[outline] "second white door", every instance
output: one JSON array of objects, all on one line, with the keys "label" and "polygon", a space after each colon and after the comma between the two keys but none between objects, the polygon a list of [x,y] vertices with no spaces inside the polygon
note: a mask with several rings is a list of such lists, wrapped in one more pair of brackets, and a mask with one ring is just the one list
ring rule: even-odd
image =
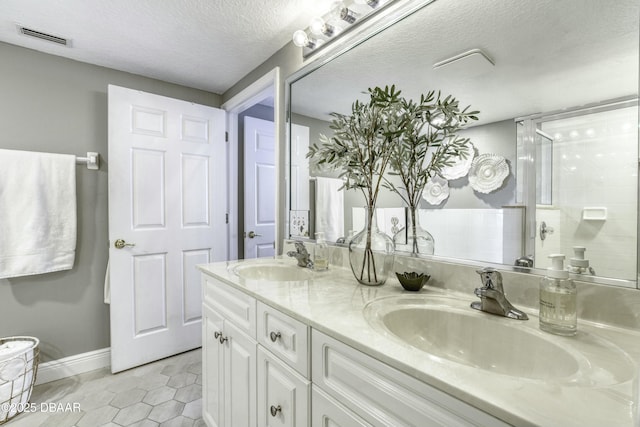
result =
[{"label": "second white door", "polygon": [[245,232],[244,241],[244,258],[272,257],[275,253],[275,216],[276,184],[274,122],[245,116],[244,121],[244,215],[245,219],[244,228]]}]

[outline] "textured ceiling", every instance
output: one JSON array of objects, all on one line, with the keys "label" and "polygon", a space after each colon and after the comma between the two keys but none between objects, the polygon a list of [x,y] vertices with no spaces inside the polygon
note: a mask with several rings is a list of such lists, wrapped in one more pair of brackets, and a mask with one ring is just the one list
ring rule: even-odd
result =
[{"label": "textured ceiling", "polygon": [[[349,112],[351,103],[369,87],[396,84],[407,96],[415,98],[429,90],[441,90],[458,98],[463,106],[467,104],[480,111],[480,121],[485,123],[638,94],[638,54],[640,2],[636,0],[524,0],[449,0],[435,2],[294,83],[292,93],[293,112],[324,119],[330,111]],[[473,48],[480,48],[495,61],[495,66],[478,60],[479,55],[436,69],[432,65]]]},{"label": "textured ceiling", "polygon": [[[306,27],[311,17],[324,13],[330,6],[332,0],[4,0],[0,0],[0,41],[52,54],[221,94],[290,41],[294,30]],[[53,43],[30,38],[19,34],[16,24],[71,40],[71,47],[60,46]]]}]

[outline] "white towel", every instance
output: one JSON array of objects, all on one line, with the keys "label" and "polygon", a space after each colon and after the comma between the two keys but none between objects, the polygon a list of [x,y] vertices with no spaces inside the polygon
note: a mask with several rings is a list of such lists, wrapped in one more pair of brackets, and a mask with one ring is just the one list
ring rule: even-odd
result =
[{"label": "white towel", "polygon": [[345,236],[344,231],[344,192],[340,189],[343,185],[343,181],[339,179],[322,177],[316,177],[316,232],[320,231],[324,232],[326,241],[330,242],[334,242],[339,238]]},{"label": "white towel", "polygon": [[71,269],[74,263],[76,242],[76,199],[75,156],[10,150],[0,150],[0,278],[24,276]]},{"label": "white towel", "polygon": [[105,305],[106,304],[110,304],[111,300],[110,278],[110,270],[109,259],[108,261],[105,274],[103,296]]},{"label": "white towel", "polygon": [[33,342],[25,340],[23,341],[17,340],[12,341],[6,341],[4,344],[0,345],[0,363],[5,361],[11,359],[17,355],[25,353],[26,349],[30,348],[34,346]]}]

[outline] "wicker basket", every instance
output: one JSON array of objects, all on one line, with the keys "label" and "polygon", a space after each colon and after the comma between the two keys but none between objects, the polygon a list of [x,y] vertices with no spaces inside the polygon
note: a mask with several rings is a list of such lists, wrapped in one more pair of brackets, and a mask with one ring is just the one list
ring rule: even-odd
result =
[{"label": "wicker basket", "polygon": [[[26,409],[28,404],[36,377],[39,357],[39,340],[33,337],[21,336],[0,338],[0,350],[5,346],[5,358],[0,351],[0,426]],[[15,353],[9,351],[6,344],[14,342]],[[18,343],[26,343],[24,346]]]}]

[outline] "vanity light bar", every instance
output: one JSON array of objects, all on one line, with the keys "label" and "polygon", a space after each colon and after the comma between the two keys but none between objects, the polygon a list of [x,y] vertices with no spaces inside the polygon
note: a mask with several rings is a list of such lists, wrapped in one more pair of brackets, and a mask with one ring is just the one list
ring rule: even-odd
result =
[{"label": "vanity light bar", "polygon": [[347,31],[363,22],[397,0],[345,0],[343,1],[337,1],[333,3],[330,10],[323,16],[313,18],[307,28],[303,30],[297,30],[293,35],[293,43],[297,46],[302,48],[303,57],[305,58],[315,52],[321,47],[331,42]]}]

